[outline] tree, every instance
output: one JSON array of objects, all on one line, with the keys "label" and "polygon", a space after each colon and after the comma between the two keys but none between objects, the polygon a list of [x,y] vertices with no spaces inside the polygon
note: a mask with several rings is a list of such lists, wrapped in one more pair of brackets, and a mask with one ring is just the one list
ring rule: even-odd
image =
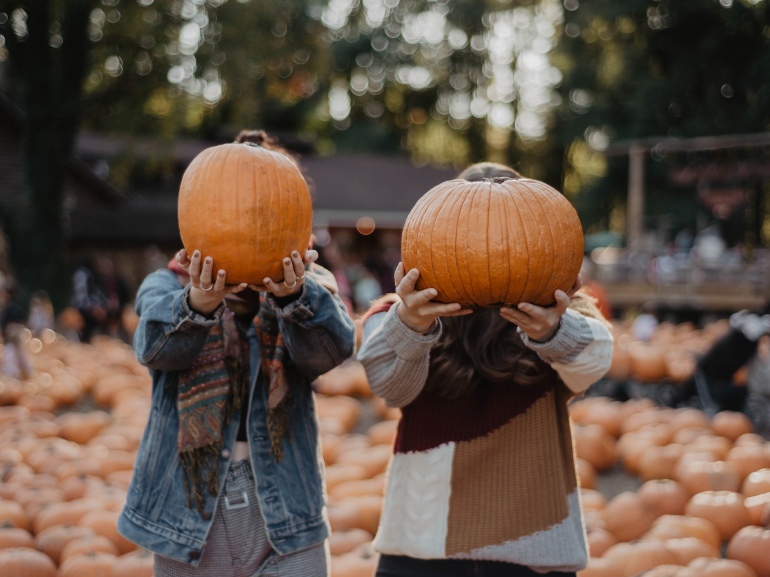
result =
[{"label": "tree", "polygon": [[28,292],[40,289],[47,290],[56,304],[60,306],[67,300],[69,282],[62,216],[63,184],[80,118],[81,88],[87,69],[89,46],[86,30],[95,0],[0,0],[0,12],[4,17],[1,29],[10,58],[10,72],[15,88],[24,104],[24,124],[23,149],[29,196],[20,214],[5,215],[3,225],[9,237],[10,257],[22,287]]},{"label": "tree", "polygon": [[[559,91],[562,103],[555,119],[555,135],[567,151],[564,190],[575,196],[587,228],[612,228],[614,215],[623,213],[628,175],[627,158],[605,160],[600,151],[613,141],[666,136],[681,138],[766,131],[770,126],[770,44],[767,35],[770,13],[765,2],[693,0],[642,0],[581,2],[565,0],[565,26],[554,60],[564,76]],[[651,154],[646,164],[649,214],[657,216],[668,214],[676,227],[693,222],[697,206],[691,193],[673,185],[668,177],[671,167],[696,160],[695,155]]]}]

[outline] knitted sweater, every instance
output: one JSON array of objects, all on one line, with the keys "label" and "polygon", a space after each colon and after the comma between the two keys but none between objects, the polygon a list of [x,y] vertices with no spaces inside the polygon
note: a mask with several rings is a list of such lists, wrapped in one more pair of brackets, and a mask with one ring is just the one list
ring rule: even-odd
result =
[{"label": "knitted sweater", "polygon": [[403,408],[389,468],[382,514],[374,545],[379,552],[427,559],[452,558],[505,561],[527,566],[538,571],[578,571],[586,565],[587,557],[567,405],[569,398],[604,375],[611,361],[612,337],[605,324],[568,309],[555,336],[546,343],[536,343],[520,332],[521,339],[554,369],[546,383],[538,387],[489,384],[455,401],[422,390],[428,373],[429,352],[440,336],[440,323],[425,335],[413,332],[398,319],[395,305],[386,313],[375,314],[365,322],[365,341],[358,355],[365,368],[373,391],[390,405]]}]

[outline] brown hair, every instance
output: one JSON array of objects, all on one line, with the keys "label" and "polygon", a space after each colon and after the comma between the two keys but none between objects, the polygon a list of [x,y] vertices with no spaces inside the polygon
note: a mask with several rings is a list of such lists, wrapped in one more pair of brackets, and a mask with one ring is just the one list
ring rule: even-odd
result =
[{"label": "brown hair", "polygon": [[487,179],[498,177],[506,177],[516,179],[522,178],[522,175],[512,168],[498,163],[488,162],[481,162],[469,166],[457,175],[457,179],[463,179],[469,181],[480,181]]},{"label": "brown hair", "polygon": [[239,132],[234,141],[238,143],[252,143],[257,144],[269,150],[281,153],[297,163],[298,159],[296,155],[288,151],[278,143],[277,139],[267,134],[267,132],[261,129],[244,129]]}]

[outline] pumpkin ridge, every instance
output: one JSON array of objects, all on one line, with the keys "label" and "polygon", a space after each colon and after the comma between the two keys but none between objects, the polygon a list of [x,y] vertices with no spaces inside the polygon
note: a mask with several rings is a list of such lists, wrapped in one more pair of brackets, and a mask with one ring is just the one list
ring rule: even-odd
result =
[{"label": "pumpkin ridge", "polygon": [[[528,276],[528,281],[521,299],[525,302],[534,303],[534,292],[538,286],[542,285],[545,270],[542,261],[534,262],[530,259],[528,270],[534,272]],[[526,194],[519,193],[520,201],[529,209],[530,219],[524,219],[526,229],[532,223],[542,222],[537,217],[537,212],[533,209],[528,197],[529,187],[528,182],[525,188]],[[541,255],[545,252],[542,233],[538,229],[533,236],[536,242],[536,254]]]},{"label": "pumpkin ridge", "polygon": [[[497,190],[492,186],[486,198],[487,202],[487,211],[486,209],[488,228],[490,232],[487,236],[486,248],[487,252],[488,290],[490,305],[499,301],[498,296],[496,279],[499,266],[499,257],[496,247],[500,240],[499,234],[496,228],[493,228],[494,224],[499,224],[499,221],[494,217],[498,216],[495,211],[495,205],[494,200],[497,195]],[[496,235],[490,234],[494,230]]]},{"label": "pumpkin ridge", "polygon": [[[523,244],[526,246],[528,242],[527,232],[521,212],[520,206],[516,201],[516,191],[508,187],[504,187],[505,192],[512,200],[511,206],[515,208],[515,213],[518,220],[519,230],[524,241],[523,243],[515,243],[517,260],[513,263],[519,266],[518,258],[520,254],[519,247]],[[516,267],[517,273],[520,269],[520,276],[523,276],[523,280],[520,284],[519,294],[505,303],[515,307],[520,302],[529,281],[529,277],[530,271],[528,266]],[[507,296],[511,296],[510,291]]]},{"label": "pumpkin ridge", "polygon": [[505,303],[511,282],[511,269],[510,264],[511,260],[510,256],[511,249],[509,240],[510,236],[508,228],[506,224],[508,221],[508,208],[505,202],[501,202],[502,210],[502,224],[501,229],[504,236],[503,240],[504,240],[503,246],[505,267],[506,279],[505,284],[501,287],[498,302]]},{"label": "pumpkin ridge", "polygon": [[[424,224],[430,216],[432,212],[432,204],[439,199],[437,195],[430,195],[421,206],[416,216],[416,222],[418,225],[414,232],[415,242],[414,259],[418,262],[422,262],[422,255],[425,249],[424,244],[425,228]],[[424,276],[425,271],[423,267],[418,268],[420,275],[417,284],[417,290],[423,290],[430,287],[430,280]],[[410,269],[416,265],[410,265]],[[427,253],[428,257],[431,253]],[[405,269],[405,273],[409,271]],[[432,287],[438,289],[438,287]]]},{"label": "pumpkin ridge", "polygon": [[[421,262],[423,223],[427,217],[430,211],[430,205],[438,196],[433,189],[417,202],[407,221],[411,225],[407,227],[408,233],[401,242],[410,248],[402,253],[402,260],[404,264],[404,273],[416,267],[416,263]],[[419,266],[420,276],[417,282],[416,289],[421,290],[428,288],[422,275],[423,272]],[[433,287],[438,290],[440,287]]]},{"label": "pumpkin ridge", "polygon": [[[438,218],[434,218],[434,231],[438,232],[435,238],[442,238],[442,248],[444,248],[444,254],[450,253],[447,249],[451,246],[454,251],[457,239],[457,228],[445,226],[441,227],[438,224],[444,219]],[[442,293],[438,298],[445,297],[448,302],[459,302],[462,298],[456,289],[449,282],[446,286],[442,283],[441,287],[434,287]],[[461,190],[459,194],[451,194],[447,200],[441,207],[441,215],[451,217],[461,197]],[[441,278],[456,278],[458,271],[454,271],[454,275],[450,270],[449,260],[445,258],[438,261],[443,265],[443,271],[434,270],[436,279]],[[435,252],[441,251],[431,251],[431,263]],[[443,238],[441,234],[443,231]]]},{"label": "pumpkin ridge", "polygon": [[[552,270],[551,278],[543,283],[543,288],[540,293],[535,296],[533,302],[541,306],[549,306],[554,302],[553,294],[558,287],[559,289],[562,282],[561,277],[557,268],[558,263],[556,259],[557,251],[557,238],[554,234],[553,227],[548,227],[548,232],[551,237],[550,255],[551,257],[550,266],[543,270]],[[534,197],[534,190],[543,195],[542,202],[537,202],[537,199],[533,198],[537,206],[548,220],[558,227],[560,234],[558,236],[563,240],[564,237],[561,225],[561,220],[558,216],[558,211],[552,195],[551,187],[545,185],[541,186],[537,183],[533,181],[528,193]],[[562,240],[560,249],[557,254],[564,254],[564,242]],[[553,209],[552,214],[546,209]]]},{"label": "pumpkin ridge", "polygon": [[470,250],[470,245],[469,241],[473,233],[473,226],[475,223],[475,217],[476,213],[475,202],[479,194],[479,190],[485,183],[476,183],[467,196],[470,200],[470,205],[467,212],[466,217],[465,235],[463,245],[466,266],[461,269],[461,275],[464,270],[469,275],[468,282],[470,288],[470,292],[473,302],[483,302],[479,297],[477,290],[477,284],[474,280],[476,269],[475,270],[476,256],[474,251]]},{"label": "pumpkin ridge", "polygon": [[[428,242],[421,243],[422,246],[434,246],[435,240],[434,234],[436,230],[437,223],[442,219],[435,217],[442,213],[444,208],[444,203],[438,195],[434,195],[428,207],[426,207],[426,216],[432,213],[433,217],[430,227],[425,227],[428,238]],[[429,266],[427,271],[421,271],[421,277],[426,274],[424,281],[428,286],[437,290],[437,293],[444,293],[445,289],[438,280],[440,277],[436,271],[436,262],[434,261],[435,251],[431,249],[428,253],[428,262]],[[438,214],[433,213],[435,208]]]}]

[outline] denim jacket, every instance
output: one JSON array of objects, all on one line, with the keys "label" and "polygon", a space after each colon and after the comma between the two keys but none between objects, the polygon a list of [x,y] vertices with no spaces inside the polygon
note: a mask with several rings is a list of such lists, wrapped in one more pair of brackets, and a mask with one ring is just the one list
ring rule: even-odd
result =
[{"label": "denim jacket", "polygon": [[[291,390],[290,428],[284,441],[283,459],[277,463],[272,453],[266,421],[268,391],[261,378],[259,344],[253,326],[247,334],[250,353],[250,402],[247,421],[247,432],[252,466],[256,483],[256,495],[264,520],[269,541],[277,553],[286,554],[321,542],[330,534],[324,500],[323,467],[311,382],[349,357],[353,352],[354,326],[341,299],[322,286],[313,275],[326,273],[318,267],[317,273],[308,273],[299,298],[281,309],[270,294],[267,300],[275,311],[291,360],[287,365],[287,376]],[[134,345],[138,360],[150,369],[153,384],[150,415],[139,449],[125,505],[118,520],[118,529],[126,538],[155,553],[194,565],[198,565],[219,498],[207,493],[204,509],[188,508],[182,471],[177,453],[178,414],[177,409],[178,373],[190,365],[205,342],[210,328],[219,321],[224,305],[209,317],[198,314],[188,306],[189,286],[182,288],[175,274],[167,269],[148,275],[137,293],[136,309],[140,319]],[[236,439],[240,417],[237,411],[224,429],[219,478],[220,495]]]}]

